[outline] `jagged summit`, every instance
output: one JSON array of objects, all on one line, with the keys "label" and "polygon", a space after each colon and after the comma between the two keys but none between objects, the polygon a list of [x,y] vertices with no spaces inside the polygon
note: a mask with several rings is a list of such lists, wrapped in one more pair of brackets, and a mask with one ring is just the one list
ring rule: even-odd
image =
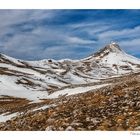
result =
[{"label": "jagged summit", "polygon": [[104,48],[107,49],[108,49],[112,52],[115,52],[122,51],[119,45],[115,42],[110,42],[112,43],[108,45]]},{"label": "jagged summit", "polygon": [[110,53],[110,52],[117,53],[122,53],[123,52],[119,45],[115,42],[111,42],[111,43],[107,45],[103,48],[99,50],[99,51],[94,54],[94,56],[99,56],[103,57]]}]

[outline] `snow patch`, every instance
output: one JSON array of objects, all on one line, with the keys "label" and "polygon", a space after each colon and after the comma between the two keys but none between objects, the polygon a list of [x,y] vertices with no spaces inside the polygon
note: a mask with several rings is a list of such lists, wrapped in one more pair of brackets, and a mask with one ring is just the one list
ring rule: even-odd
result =
[{"label": "snow patch", "polygon": [[85,87],[81,87],[71,88],[67,88],[63,90],[61,90],[54,92],[50,95],[49,94],[48,98],[57,98],[64,95],[73,95],[86,92],[92,90],[107,86],[110,84],[103,84],[101,85],[89,86]]},{"label": "snow patch", "polygon": [[14,113],[7,115],[7,113],[1,114],[0,117],[0,122],[6,122],[8,120],[12,119],[12,118],[17,116],[18,115],[20,114],[16,112],[17,113]]},{"label": "snow patch", "polygon": [[44,110],[48,108],[56,106],[57,105],[45,105],[38,108],[36,108],[32,111]]}]

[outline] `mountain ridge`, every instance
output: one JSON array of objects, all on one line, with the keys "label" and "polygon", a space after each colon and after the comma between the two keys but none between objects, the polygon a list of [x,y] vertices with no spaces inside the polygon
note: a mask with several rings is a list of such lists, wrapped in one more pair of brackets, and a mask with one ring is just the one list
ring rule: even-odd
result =
[{"label": "mountain ridge", "polygon": [[[3,54],[0,55],[0,87],[3,92],[3,94],[12,96],[16,96],[24,98],[24,97],[34,101],[39,101],[40,99],[52,97],[53,94],[55,98],[66,93],[63,92],[61,95],[61,91],[56,97],[55,92],[64,89],[68,89],[66,88],[71,87],[86,86],[92,83],[96,85],[96,83],[100,83],[102,80],[129,74],[130,73],[136,73],[140,71],[140,60],[125,53],[119,46],[119,45],[114,42],[108,45],[107,45],[102,49],[93,55],[80,60],[72,60],[68,59],[60,60],[46,59],[38,61],[26,61],[17,59],[7,56]],[[12,92],[9,95],[9,87]],[[34,97],[32,93],[36,93],[36,95]],[[16,94],[14,93],[21,92],[21,94]],[[28,97],[28,91],[31,94]],[[18,91],[16,90],[18,86]]]},{"label": "mountain ridge", "polygon": [[62,60],[57,60],[49,59],[38,61],[26,61],[17,59],[4,55],[5,54],[0,55],[0,130],[51,130],[116,130],[114,131],[123,130],[139,130],[140,118],[139,120],[140,112],[139,114],[140,104],[140,60],[127,54],[122,50],[120,49],[119,45],[113,43],[106,46],[95,54],[80,60],[72,60],[68,59]]}]

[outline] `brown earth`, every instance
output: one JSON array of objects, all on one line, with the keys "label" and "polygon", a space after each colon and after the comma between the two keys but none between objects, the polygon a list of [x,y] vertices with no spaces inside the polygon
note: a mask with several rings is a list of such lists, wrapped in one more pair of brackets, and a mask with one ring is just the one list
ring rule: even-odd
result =
[{"label": "brown earth", "polygon": [[[139,74],[134,74],[126,76],[107,80],[103,82],[112,82],[112,85],[99,89],[85,93],[66,97],[65,96],[57,99],[51,100],[44,100],[40,103],[36,104],[32,104],[28,101],[24,99],[9,99],[12,101],[5,101],[1,99],[0,102],[0,111],[3,108],[11,112],[16,111],[25,111],[26,113],[20,115],[4,123],[0,123],[0,130],[32,130],[52,130],[56,131],[69,130],[91,130],[96,131],[94,130],[111,131],[123,131],[121,130],[127,131],[131,130],[131,131],[140,129],[140,78]],[[42,110],[33,111],[28,112],[28,110],[32,110],[37,107],[44,105],[48,105],[49,104],[54,104],[57,106]]]}]

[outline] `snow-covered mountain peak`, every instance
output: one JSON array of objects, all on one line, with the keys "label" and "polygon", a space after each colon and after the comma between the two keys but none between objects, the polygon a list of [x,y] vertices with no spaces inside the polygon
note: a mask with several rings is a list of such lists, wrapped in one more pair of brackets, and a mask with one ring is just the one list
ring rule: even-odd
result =
[{"label": "snow-covered mountain peak", "polygon": [[[98,71],[102,70],[105,71],[109,71],[106,73],[110,73],[112,70],[112,73],[118,74],[122,74],[129,73],[133,71],[139,71],[140,67],[140,61],[139,59],[127,54],[127,53],[124,52],[117,43],[113,42],[111,42],[111,43],[107,45],[102,49],[101,49],[97,52],[92,55],[86,59],[84,60],[93,64],[94,62],[94,66],[97,65],[96,67],[100,67],[96,69],[98,69]],[[95,67],[94,68],[95,70]]]},{"label": "snow-covered mountain peak", "polygon": [[115,42],[111,42],[111,44],[107,45],[106,49],[108,49],[112,52],[121,52],[119,51],[123,52],[122,51],[119,45]]},{"label": "snow-covered mountain peak", "polygon": [[103,57],[109,54],[110,53],[123,53],[123,52],[118,44],[114,42],[112,42],[112,43],[107,45],[102,49],[100,49],[96,54],[95,52],[94,56],[99,57]]},{"label": "snow-covered mountain peak", "polygon": [[[51,94],[58,90],[66,88],[72,85],[76,86],[81,85],[85,85],[96,82],[100,82],[100,80],[123,75],[124,74],[134,73],[140,71],[140,60],[132,56],[127,54],[123,51],[122,51],[117,43],[112,42],[111,44],[107,45],[102,49],[93,55],[81,60],[74,60],[66,59],[57,61],[52,59],[36,61],[28,61],[16,59],[0,53],[0,87],[2,95],[5,94],[5,95],[26,97],[26,95],[30,99],[29,95],[34,96],[32,100],[38,100],[38,95],[40,100],[41,99],[47,96],[47,97]],[[34,91],[37,94],[33,94]],[[21,93],[19,96],[19,91]],[[26,92],[27,94],[22,94]],[[9,91],[10,88],[10,93]]]}]

